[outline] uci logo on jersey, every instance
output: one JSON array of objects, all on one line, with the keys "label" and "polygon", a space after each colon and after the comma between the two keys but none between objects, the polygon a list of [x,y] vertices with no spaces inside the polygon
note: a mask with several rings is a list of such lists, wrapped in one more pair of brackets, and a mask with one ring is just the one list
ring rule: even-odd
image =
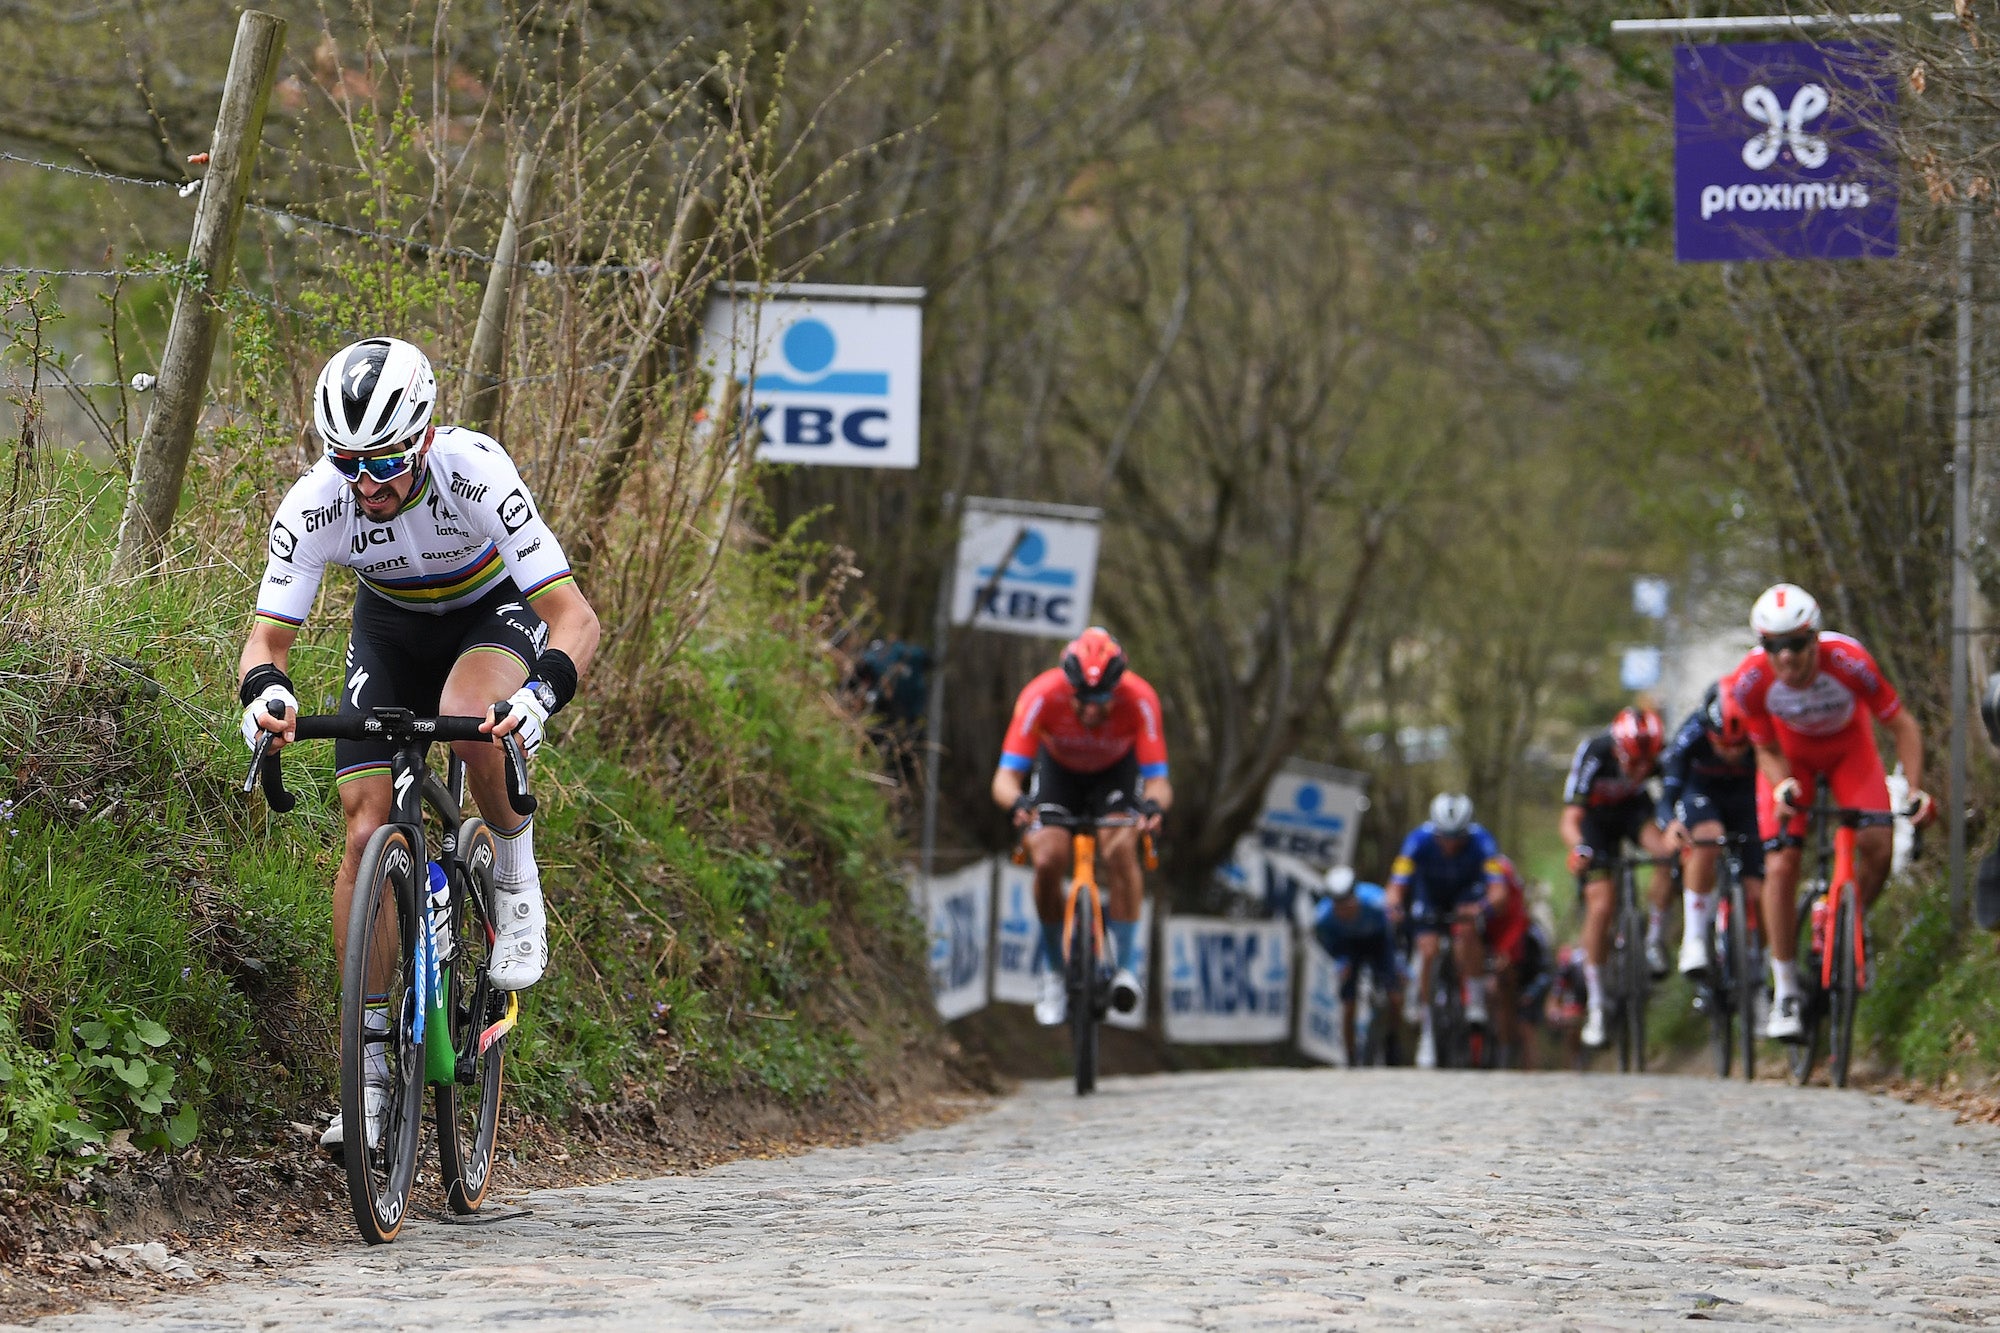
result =
[{"label": "uci logo on jersey", "polygon": [[395,539],[394,528],[388,524],[364,529],[356,532],[351,539],[351,549],[353,554],[358,555],[366,554],[370,546],[391,544]]}]

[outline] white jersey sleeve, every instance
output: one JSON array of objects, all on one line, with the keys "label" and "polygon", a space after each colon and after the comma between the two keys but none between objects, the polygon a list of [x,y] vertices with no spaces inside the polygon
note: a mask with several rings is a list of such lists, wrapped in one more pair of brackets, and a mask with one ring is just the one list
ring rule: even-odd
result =
[{"label": "white jersey sleeve", "polygon": [[339,523],[348,501],[343,489],[328,496],[320,468],[303,474],[287,493],[269,528],[267,564],[258,595],[256,619],[295,629],[301,626],[312,609],[332,548],[327,538],[340,539]]},{"label": "white jersey sleeve", "polygon": [[494,543],[511,579],[529,602],[555,587],[574,581],[565,553],[511,459],[487,436],[460,428],[440,428],[434,447],[450,476],[449,490],[455,504],[474,530]]}]

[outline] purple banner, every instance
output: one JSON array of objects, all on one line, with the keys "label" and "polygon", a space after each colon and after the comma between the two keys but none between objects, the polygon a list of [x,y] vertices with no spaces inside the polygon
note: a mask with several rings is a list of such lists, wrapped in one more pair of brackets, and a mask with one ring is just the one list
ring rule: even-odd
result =
[{"label": "purple banner", "polygon": [[1675,230],[1678,261],[1889,258],[1897,254],[1896,166],[1883,124],[1894,112],[1898,83],[1880,51],[1856,44],[1751,43],[1675,49]]}]

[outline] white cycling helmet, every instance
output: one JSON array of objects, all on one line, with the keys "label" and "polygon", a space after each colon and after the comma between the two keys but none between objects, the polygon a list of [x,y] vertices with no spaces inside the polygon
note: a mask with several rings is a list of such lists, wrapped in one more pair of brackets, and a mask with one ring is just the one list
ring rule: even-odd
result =
[{"label": "white cycling helmet", "polygon": [[1791,583],[1780,583],[1772,586],[1759,596],[1751,612],[1751,628],[1760,637],[1782,636],[1805,630],[1817,632],[1821,625],[1821,612],[1818,602],[1803,589]]},{"label": "white cycling helmet", "polygon": [[314,392],[314,424],[329,451],[359,454],[376,452],[408,441],[429,426],[437,395],[436,379],[426,355],[413,344],[394,338],[370,338],[345,347],[330,360],[320,374]]},{"label": "white cycling helmet", "polygon": [[1324,882],[1326,893],[1337,902],[1352,895],[1355,891],[1356,879],[1355,871],[1345,866],[1334,866],[1325,873]]},{"label": "white cycling helmet", "polygon": [[1433,800],[1429,809],[1430,821],[1436,833],[1447,836],[1457,836],[1466,833],[1473,821],[1473,805],[1469,797],[1463,793],[1441,792]]}]

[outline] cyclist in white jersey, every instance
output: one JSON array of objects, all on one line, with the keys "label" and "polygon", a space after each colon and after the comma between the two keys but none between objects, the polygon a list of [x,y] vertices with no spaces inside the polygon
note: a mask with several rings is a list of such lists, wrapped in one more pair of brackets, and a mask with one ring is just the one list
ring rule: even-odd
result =
[{"label": "cyclist in white jersey", "polygon": [[[268,560],[254,622],[240,661],[244,739],[253,746],[259,729],[274,733],[273,747],[290,741],[299,707],[285,665],[328,565],[348,565],[359,577],[340,706],[343,714],[364,714],[381,705],[404,707],[423,715],[486,715],[496,743],[458,743],[469,789],[497,836],[498,931],[489,974],[498,989],[522,990],[541,978],[547,963],[546,919],[533,851],[532,820],[516,816],[508,805],[499,737],[515,732],[531,756],[550,716],[569,703],[598,646],[599,622],[571,575],[564,553],[511,460],[495,440],[476,431],[432,425],[437,383],[421,350],[402,340],[375,337],[342,349],[322,370],[315,392],[315,423],[327,452],[288,492],[270,528]],[[361,854],[392,806],[389,745],[336,741],[337,784],[346,825],[345,849],[332,894],[335,950],[344,955],[344,930]],[[380,1098],[371,1082],[368,1105],[371,1142]],[[338,1114],[322,1143],[342,1142]],[[386,1031],[387,1014],[370,1012],[367,1024]],[[507,702],[508,717],[494,723],[495,699]],[[274,701],[286,706],[283,720],[271,715]]]}]

